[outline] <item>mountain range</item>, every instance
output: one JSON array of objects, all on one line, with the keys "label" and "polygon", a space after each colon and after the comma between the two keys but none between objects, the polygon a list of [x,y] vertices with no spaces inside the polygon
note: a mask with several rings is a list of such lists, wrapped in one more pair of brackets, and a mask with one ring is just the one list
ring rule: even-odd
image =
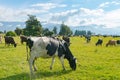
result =
[{"label": "mountain range", "polygon": [[[76,29],[77,30],[83,30],[90,31],[96,34],[101,34],[116,35],[120,35],[120,28],[119,27],[115,28],[107,28],[103,25],[99,25],[93,24],[92,25],[84,26],[70,26],[70,28],[74,33]],[[16,28],[17,27],[22,29],[25,28],[25,22],[6,22],[0,21],[0,31],[4,32],[5,31],[14,31]],[[60,29],[60,26],[61,24],[50,23],[42,22],[41,23],[43,28],[49,28],[47,29],[51,30],[55,27],[57,27],[58,33]]]}]

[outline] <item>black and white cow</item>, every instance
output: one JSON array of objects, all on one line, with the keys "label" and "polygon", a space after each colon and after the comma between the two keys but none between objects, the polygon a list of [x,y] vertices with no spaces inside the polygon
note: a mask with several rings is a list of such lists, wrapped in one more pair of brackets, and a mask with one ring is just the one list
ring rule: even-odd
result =
[{"label": "black and white cow", "polygon": [[15,48],[17,45],[17,44],[14,39],[13,37],[9,36],[4,36],[5,41],[5,45],[9,45],[7,46],[11,45],[9,44],[14,45]]},{"label": "black and white cow", "polygon": [[76,70],[76,59],[72,54],[66,42],[63,40],[62,41],[60,40],[48,37],[32,37],[28,38],[27,42],[27,46],[31,49],[30,50],[29,65],[31,74],[32,77],[33,73],[33,68],[35,72],[37,70],[34,63],[35,63],[35,60],[40,57],[46,58],[50,58],[50,57],[52,58],[52,62],[50,66],[50,69],[52,69],[52,64],[53,66],[55,56],[58,56],[61,62],[63,69],[64,70],[65,70],[64,63],[64,58],[68,60],[71,68],[73,69],[71,70]]},{"label": "black and white cow", "polygon": [[120,44],[120,40],[118,40],[116,41],[118,45]]},{"label": "black and white cow", "polygon": [[83,35],[85,38],[87,43],[89,43],[91,40],[91,35]]},{"label": "black and white cow", "polygon": [[96,46],[101,45],[102,45],[103,41],[102,39],[98,39],[97,43],[96,41]]}]

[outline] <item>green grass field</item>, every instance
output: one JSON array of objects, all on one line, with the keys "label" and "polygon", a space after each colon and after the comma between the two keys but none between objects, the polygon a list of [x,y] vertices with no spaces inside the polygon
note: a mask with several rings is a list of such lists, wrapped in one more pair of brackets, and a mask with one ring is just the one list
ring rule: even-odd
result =
[{"label": "green grass field", "polygon": [[[101,37],[103,40],[103,46],[95,46],[95,44],[98,38],[101,38],[99,37],[92,37],[92,39],[90,43],[86,43],[86,42],[84,38],[76,37],[71,37],[71,44],[70,48],[73,54],[77,59],[77,67],[76,71],[72,71],[66,59],[65,62],[66,71],[62,71],[62,67],[60,62],[58,58],[56,56],[55,60],[56,60],[53,66],[53,70],[50,70],[49,67],[51,62],[51,58],[47,59],[45,59],[39,58],[36,62],[36,63],[38,70],[35,74],[36,74],[36,80],[120,80],[120,45],[114,47],[114,46],[105,47],[105,45],[109,39],[114,39],[111,37],[109,37],[105,38]],[[30,74],[28,62],[26,60],[26,47],[24,43],[24,45],[20,44],[20,39],[17,37],[15,37],[15,40],[18,44],[17,48],[15,48],[12,46],[5,46],[4,42],[4,40],[2,44],[0,44],[0,80],[27,80],[31,79],[29,77]],[[114,38],[115,39],[120,39],[120,38]]]}]

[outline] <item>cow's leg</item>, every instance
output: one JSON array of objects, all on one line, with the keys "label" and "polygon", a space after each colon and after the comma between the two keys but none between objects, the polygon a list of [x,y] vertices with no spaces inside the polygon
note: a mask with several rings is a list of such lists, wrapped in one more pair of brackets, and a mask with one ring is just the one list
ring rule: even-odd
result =
[{"label": "cow's leg", "polygon": [[50,67],[50,70],[52,70],[52,67],[55,61],[55,58],[54,60],[55,56],[54,56],[53,55],[52,60]]},{"label": "cow's leg", "polygon": [[27,60],[26,58],[27,62],[29,60],[28,56],[28,52],[27,55]]},{"label": "cow's leg", "polygon": [[65,70],[64,63],[64,56],[60,57],[61,65],[62,63],[63,70]]},{"label": "cow's leg", "polygon": [[29,61],[30,73],[30,78],[32,79],[34,77],[34,73],[32,68],[35,57],[34,56],[30,56]]},{"label": "cow's leg", "polygon": [[33,65],[34,71],[37,71],[36,65],[35,64],[35,60],[38,58],[35,57],[33,61]]}]

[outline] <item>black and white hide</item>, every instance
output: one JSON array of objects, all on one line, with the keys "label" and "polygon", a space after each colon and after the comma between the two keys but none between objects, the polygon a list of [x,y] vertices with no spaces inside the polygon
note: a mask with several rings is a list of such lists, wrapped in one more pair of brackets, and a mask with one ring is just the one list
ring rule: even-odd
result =
[{"label": "black and white hide", "polygon": [[68,60],[69,63],[71,68],[73,69],[71,70],[76,70],[76,59],[72,54],[66,42],[63,40],[62,41],[60,40],[48,37],[30,37],[29,39],[28,37],[27,44],[28,48],[29,46],[30,52],[30,56],[28,62],[29,60],[29,64],[31,75],[31,77],[33,73],[33,69],[35,71],[37,70],[34,63],[35,63],[35,60],[40,57],[46,58],[50,58],[51,56],[52,60],[51,65],[50,64],[50,69],[52,69],[52,66],[54,62],[54,58],[57,56],[58,56],[61,62],[63,69],[64,70],[65,70],[64,63],[64,58]]}]

